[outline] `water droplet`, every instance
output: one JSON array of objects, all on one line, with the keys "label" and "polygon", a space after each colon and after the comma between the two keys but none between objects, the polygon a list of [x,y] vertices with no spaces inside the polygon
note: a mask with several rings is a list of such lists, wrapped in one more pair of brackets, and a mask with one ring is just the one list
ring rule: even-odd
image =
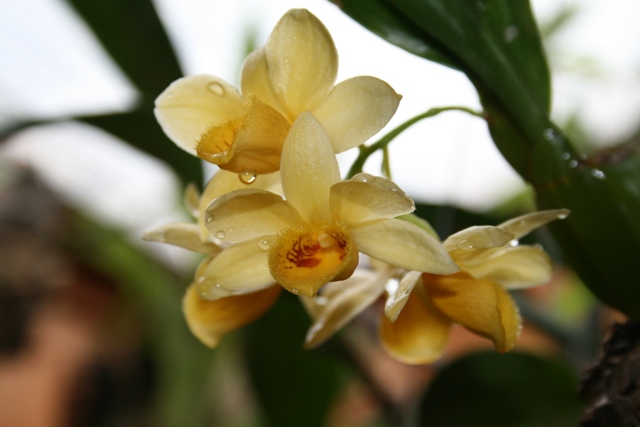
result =
[{"label": "water droplet", "polygon": [[253,171],[245,171],[239,174],[239,178],[242,183],[247,184],[247,185],[252,183],[256,181],[257,176],[255,172]]},{"label": "water droplet", "polygon": [[517,247],[519,245],[519,241],[516,239],[514,239],[509,242],[509,246],[513,247]]},{"label": "water droplet", "polygon": [[467,240],[463,240],[459,242],[457,246],[460,249],[472,249],[473,247],[473,245]]},{"label": "water droplet", "polygon": [[504,29],[504,37],[506,42],[508,43],[512,42],[515,38],[517,38],[519,34],[519,30],[516,26],[512,25],[509,26]]},{"label": "water droplet", "polygon": [[574,168],[578,166],[578,161],[576,160],[570,160],[568,164],[570,166],[568,167]]},{"label": "water droplet", "polygon": [[593,169],[591,172],[592,176],[603,181],[606,177],[604,173],[604,172],[598,169]]},{"label": "water droplet", "polygon": [[225,95],[225,91],[223,87],[220,83],[216,82],[211,82],[207,87],[212,93],[218,96],[223,96]]},{"label": "water droplet", "polygon": [[220,288],[221,286],[221,284],[217,283],[215,285],[216,288]]},{"label": "water droplet", "polygon": [[558,219],[566,219],[568,217],[568,213],[563,213],[565,212],[558,214]]},{"label": "water droplet", "polygon": [[555,135],[555,131],[551,128],[549,128],[545,130],[544,129],[543,136],[545,139],[550,141],[554,139]]},{"label": "water droplet", "polygon": [[261,239],[258,241],[258,245],[260,249],[264,250],[268,250],[270,246],[269,241],[265,239]]},{"label": "water droplet", "polygon": [[571,158],[571,154],[567,152],[566,152],[561,155],[562,159],[567,160],[569,160]]},{"label": "water droplet", "polygon": [[224,230],[220,230],[215,233],[215,237],[219,239],[223,239],[225,238],[225,234]]},{"label": "water droplet", "polygon": [[291,289],[291,292],[295,294],[298,294],[299,292],[299,290],[295,288]]},{"label": "water droplet", "polygon": [[206,218],[206,223],[211,223],[213,221],[213,217],[211,216],[210,216]]},{"label": "water droplet", "polygon": [[200,283],[204,283],[205,281],[205,277],[201,277],[199,278],[198,278],[197,282]]}]

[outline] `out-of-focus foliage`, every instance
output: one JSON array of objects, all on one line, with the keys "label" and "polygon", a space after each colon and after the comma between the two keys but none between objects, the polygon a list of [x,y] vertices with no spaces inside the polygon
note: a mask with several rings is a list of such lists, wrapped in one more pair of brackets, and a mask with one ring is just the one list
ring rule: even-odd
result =
[{"label": "out-of-focus foliage", "polygon": [[579,379],[565,363],[518,352],[501,355],[495,353],[481,352],[462,357],[441,370],[433,381],[421,404],[422,418],[423,425],[434,427],[457,427],[461,426],[488,427],[514,427],[518,426],[537,427],[573,427],[583,405],[575,394]]},{"label": "out-of-focus foliage", "polygon": [[536,189],[538,208],[568,208],[573,212],[568,220],[550,226],[566,257],[592,291],[599,299],[633,317],[640,317],[640,264],[634,261],[640,251],[640,182],[640,151],[637,144],[621,148],[605,156],[582,157],[558,128],[549,119],[550,84],[549,74],[538,31],[527,0],[482,0],[470,2],[461,0],[446,2],[438,0],[343,0],[338,3],[343,11],[387,40],[427,59],[454,66],[464,71],[477,88],[486,113],[486,120],[495,143],[508,162]]}]

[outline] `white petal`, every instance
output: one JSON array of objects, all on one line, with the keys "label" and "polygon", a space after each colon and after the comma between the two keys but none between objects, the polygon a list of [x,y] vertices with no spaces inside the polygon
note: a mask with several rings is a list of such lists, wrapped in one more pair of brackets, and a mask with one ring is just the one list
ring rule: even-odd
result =
[{"label": "white petal", "polygon": [[190,223],[171,223],[149,231],[145,232],[143,236],[143,240],[160,242],[178,246],[196,252],[207,254],[214,254],[222,250],[219,246],[212,242],[201,240],[198,225]]},{"label": "white petal", "polygon": [[267,64],[272,88],[275,94],[287,111],[291,122],[302,112],[312,110],[326,99],[336,79],[338,66],[338,58],[336,49],[330,34],[321,22],[306,9],[292,9],[281,18],[272,32],[265,47]]},{"label": "white petal", "polygon": [[226,241],[237,242],[255,238],[264,235],[274,235],[286,228],[300,224],[302,220],[296,211],[278,195],[264,190],[256,189],[241,189],[221,196],[212,202],[205,212],[205,225],[211,234],[217,238]]},{"label": "white petal", "polygon": [[200,293],[203,298],[211,300],[234,294],[240,294],[266,288],[276,283],[270,273],[267,261],[267,251],[261,248],[259,243],[260,239],[256,239],[235,244],[224,250],[209,263],[203,273],[196,281]]},{"label": "white petal", "polygon": [[535,212],[517,217],[500,224],[498,227],[514,235],[514,239],[519,239],[530,232],[552,221],[565,218],[569,215],[570,211],[566,209],[558,209],[556,210],[548,210]]},{"label": "white petal", "polygon": [[389,121],[397,110],[401,97],[385,81],[369,76],[359,76],[342,82],[335,86],[330,93],[326,101],[313,112],[325,129],[334,147],[335,152],[339,153],[362,144],[382,129]]},{"label": "white petal", "polygon": [[454,234],[447,238],[443,244],[445,248],[449,251],[460,249],[472,249],[500,247],[505,245],[515,238],[514,235],[497,227],[489,226],[472,226]]},{"label": "white petal", "polygon": [[405,305],[416,284],[423,273],[416,271],[410,271],[402,277],[402,278],[395,289],[387,289],[388,295],[385,305],[385,314],[388,319],[393,322],[395,321]]},{"label": "white petal", "polygon": [[331,186],[340,180],[340,173],[338,163],[332,146],[322,127],[311,113],[306,112],[300,115],[291,128],[282,150],[281,169],[281,175],[283,191],[287,200],[292,203],[304,219],[311,223],[323,223],[330,220],[329,199]]},{"label": "white petal", "polygon": [[351,228],[353,238],[360,251],[366,254],[395,266],[411,270],[439,274],[450,274],[460,270],[438,240],[419,227],[406,221],[395,219],[388,219],[361,226]]},{"label": "white petal", "polygon": [[181,148],[195,156],[197,142],[205,131],[212,126],[222,124],[233,118],[241,115],[244,110],[244,100],[237,90],[224,81],[216,77],[207,75],[196,75],[182,78],[172,83],[156,100],[154,113],[160,125],[169,138]]},{"label": "white petal", "polygon": [[349,226],[356,226],[368,222],[381,219],[392,218],[412,212],[415,208],[414,202],[391,180],[362,173],[355,176],[350,180],[336,183],[331,187],[330,198],[330,204],[333,218],[342,220]]},{"label": "white petal", "polygon": [[323,343],[344,326],[373,303],[384,291],[384,285],[388,279],[388,275],[382,275],[357,269],[352,277],[343,281],[330,283],[323,289],[323,293],[310,301],[313,305],[311,311],[315,320],[307,334],[305,344],[305,348],[313,348]]}]

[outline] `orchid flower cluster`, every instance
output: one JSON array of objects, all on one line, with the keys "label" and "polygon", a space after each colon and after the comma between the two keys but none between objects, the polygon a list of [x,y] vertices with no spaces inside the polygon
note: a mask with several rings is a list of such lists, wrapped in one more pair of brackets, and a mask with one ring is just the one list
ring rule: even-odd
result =
[{"label": "orchid flower cluster", "polygon": [[492,340],[500,353],[513,348],[521,327],[521,318],[508,290],[547,283],[553,270],[550,258],[540,246],[517,245],[518,239],[536,228],[568,214],[563,210],[539,212],[519,217],[498,226],[477,226],[458,232],[442,242],[426,223],[422,227],[404,217],[415,209],[414,203],[392,180],[364,173],[342,181],[335,154],[361,145],[389,122],[402,99],[385,81],[362,75],[336,84],[338,53],[327,28],[305,8],[288,11],[276,25],[265,46],[248,55],[242,70],[241,93],[221,79],[206,75],[186,77],[171,84],[157,99],[155,114],[164,131],[180,148],[220,167],[202,193],[188,186],[185,201],[196,222],[169,224],[146,233],[144,239],[177,245],[206,255],[184,297],[184,315],[193,334],[209,347],[215,347],[223,335],[258,318],[270,308],[283,289],[299,296],[313,321],[305,341],[308,348],[319,345],[380,298],[387,297],[378,330],[383,347],[395,358],[407,363],[427,363],[437,360],[442,354],[453,322]]}]

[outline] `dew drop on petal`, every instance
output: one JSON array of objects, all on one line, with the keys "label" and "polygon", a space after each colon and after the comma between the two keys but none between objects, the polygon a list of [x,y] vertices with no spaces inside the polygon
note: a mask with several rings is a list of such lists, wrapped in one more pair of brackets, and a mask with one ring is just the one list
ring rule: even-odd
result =
[{"label": "dew drop on petal", "polygon": [[206,218],[206,223],[211,223],[213,221],[213,217],[211,216],[210,216]]},{"label": "dew drop on petal", "polygon": [[253,171],[244,171],[239,174],[239,178],[242,183],[247,184],[247,185],[252,183],[256,181],[257,176],[255,172]]},{"label": "dew drop on petal", "polygon": [[199,283],[204,283],[205,281],[205,277],[201,277],[196,281]]},{"label": "dew drop on petal", "polygon": [[516,239],[514,239],[510,241],[509,244],[510,247],[517,247],[519,245],[519,241]]},{"label": "dew drop on petal", "polygon": [[295,288],[291,289],[291,292],[295,294],[298,294],[299,292],[299,290]]},{"label": "dew drop on petal", "polygon": [[568,217],[568,213],[561,213],[558,215],[558,219],[564,219]]},{"label": "dew drop on petal", "polygon": [[459,242],[457,246],[460,249],[472,249],[473,247],[473,245],[467,240],[463,240]]},{"label": "dew drop on petal", "polygon": [[215,286],[216,288],[220,288],[221,286],[221,284],[220,283],[216,283]]},{"label": "dew drop on petal", "polygon": [[268,250],[270,246],[269,241],[265,239],[260,239],[258,242],[258,247],[263,250]]},{"label": "dew drop on petal", "polygon": [[215,82],[211,82],[207,87],[212,93],[218,96],[223,96],[225,95],[225,91],[223,87],[220,83]]},{"label": "dew drop on petal", "polygon": [[215,237],[219,239],[223,239],[225,238],[225,234],[224,230],[220,230],[215,233]]}]

